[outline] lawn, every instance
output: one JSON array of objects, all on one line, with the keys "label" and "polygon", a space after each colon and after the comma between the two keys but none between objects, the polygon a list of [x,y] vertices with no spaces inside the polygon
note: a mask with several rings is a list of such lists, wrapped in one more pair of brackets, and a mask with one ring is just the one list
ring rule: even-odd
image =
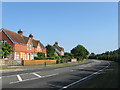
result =
[{"label": "lawn", "polygon": [[[59,67],[59,66],[66,66],[66,65],[75,65],[75,64],[85,63],[85,62],[88,62],[88,60],[85,59],[85,60],[79,61],[80,62],[60,63],[60,64],[51,64],[51,65],[47,65],[45,66],[45,65],[28,65],[28,66],[25,66],[25,67],[30,68],[32,67],[32,68],[49,68],[49,67]],[[5,70],[5,69],[19,69],[19,67],[7,67],[8,66],[0,67],[1,70]],[[23,67],[24,67],[24,66]]]},{"label": "lawn", "polygon": [[89,61],[85,59],[86,60],[84,60],[77,62],[64,63],[56,64],[46,65],[47,66],[45,67],[45,65],[40,65],[32,66],[35,67],[47,68],[50,67],[57,67],[61,66],[72,65],[83,63],[88,62]]}]

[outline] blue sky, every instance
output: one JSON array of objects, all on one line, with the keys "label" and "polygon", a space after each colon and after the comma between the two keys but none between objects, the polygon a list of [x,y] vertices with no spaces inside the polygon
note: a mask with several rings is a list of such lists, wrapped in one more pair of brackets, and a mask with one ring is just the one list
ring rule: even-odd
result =
[{"label": "blue sky", "polygon": [[64,48],[66,52],[70,52],[70,50],[79,44],[85,46],[83,47],[87,48],[90,53],[92,52],[97,53],[102,53],[102,52],[114,50],[118,48],[118,8],[117,3],[109,2],[81,2],[76,3],[72,2],[71,3],[67,2],[63,2],[58,3],[52,2],[43,3],[45,2],[33,3],[35,2],[27,3],[23,2],[15,3],[10,2],[8,3],[3,3],[2,10],[3,8],[2,15],[2,24],[3,28],[16,32],[21,28],[23,29],[23,34],[28,37],[30,33],[32,33],[35,39],[40,40],[44,45],[45,47],[48,43],[49,44],[53,45],[56,40],[60,46],[64,47]]}]

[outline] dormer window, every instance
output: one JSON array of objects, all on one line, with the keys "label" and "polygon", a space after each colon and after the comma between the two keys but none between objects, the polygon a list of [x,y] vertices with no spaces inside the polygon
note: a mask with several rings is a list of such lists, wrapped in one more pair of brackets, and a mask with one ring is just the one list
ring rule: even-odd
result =
[{"label": "dormer window", "polygon": [[39,46],[39,50],[40,52],[40,48]]},{"label": "dormer window", "polygon": [[31,49],[31,43],[30,45],[30,51]]},{"label": "dormer window", "polygon": [[27,43],[27,45],[27,51],[29,48]]},{"label": "dormer window", "polygon": [[40,51],[40,46],[38,46],[37,49],[37,51]]}]

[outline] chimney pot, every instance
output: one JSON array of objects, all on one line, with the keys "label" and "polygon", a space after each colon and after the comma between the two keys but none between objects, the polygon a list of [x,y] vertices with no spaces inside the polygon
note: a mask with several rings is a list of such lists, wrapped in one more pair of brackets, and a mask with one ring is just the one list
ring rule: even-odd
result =
[{"label": "chimney pot", "polygon": [[58,42],[55,42],[55,45],[58,45]]},{"label": "chimney pot", "polygon": [[22,29],[19,29],[18,33],[19,35],[23,35],[23,33]]}]

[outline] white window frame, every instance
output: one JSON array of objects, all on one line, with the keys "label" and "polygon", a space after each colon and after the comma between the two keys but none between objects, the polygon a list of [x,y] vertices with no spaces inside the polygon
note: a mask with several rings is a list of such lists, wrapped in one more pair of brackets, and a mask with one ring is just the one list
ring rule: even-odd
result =
[{"label": "white window frame", "polygon": [[20,60],[20,53],[17,53],[16,56],[16,60]]},{"label": "white window frame", "polygon": [[28,43],[27,45],[27,50],[29,50]]},{"label": "white window frame", "polygon": [[27,54],[27,60],[31,59],[29,58],[29,54]]},{"label": "white window frame", "polygon": [[30,51],[32,49],[32,45],[30,43]]},{"label": "white window frame", "polygon": [[31,60],[34,60],[33,55],[32,53],[31,56]]},{"label": "white window frame", "polygon": [[27,58],[26,59],[27,55],[28,54],[25,54],[25,61]]}]

